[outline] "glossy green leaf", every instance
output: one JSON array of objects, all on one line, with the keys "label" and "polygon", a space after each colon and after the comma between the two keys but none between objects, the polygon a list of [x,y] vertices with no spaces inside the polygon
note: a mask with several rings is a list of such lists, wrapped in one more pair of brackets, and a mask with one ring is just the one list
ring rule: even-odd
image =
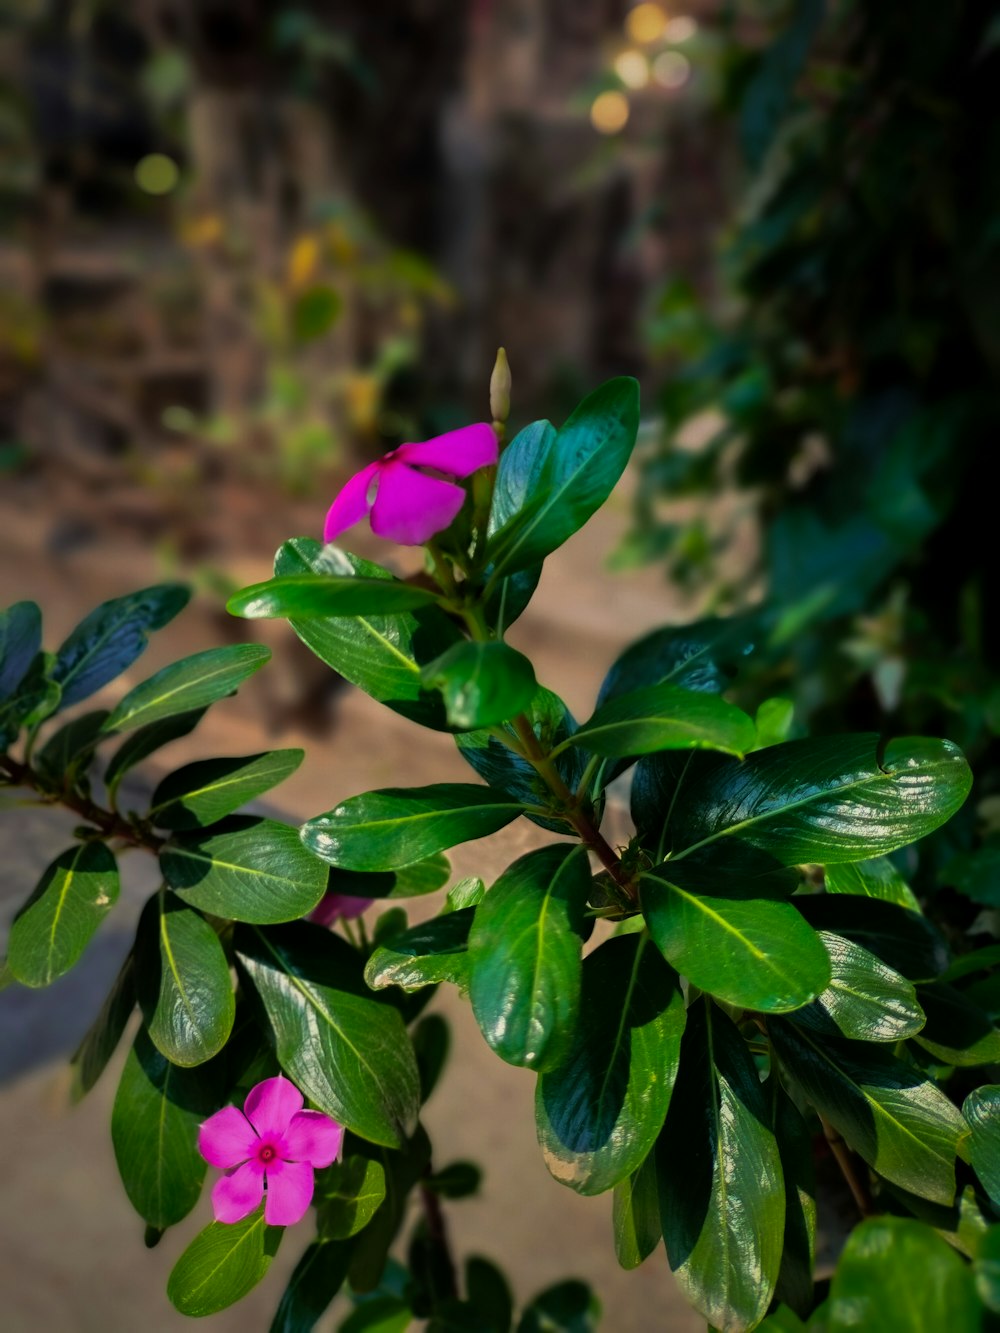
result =
[{"label": "glossy green leaf", "polygon": [[213,1222],[197,1235],[184,1251],[170,1274],[167,1285],[167,1297],[182,1314],[198,1317],[214,1314],[237,1302],[258,1284],[267,1272],[284,1232],[283,1228],[266,1226],[262,1207],[239,1222],[231,1224]]},{"label": "glossy green leaf", "polygon": [[89,696],[125,671],[145,650],[150,632],[163,628],[186,606],[190,598],[190,589],[180,584],[162,584],[107,601],[93,611],[72,631],[57,652],[53,677],[61,686],[60,707],[65,708]]},{"label": "glossy green leaf", "polygon": [[308,1247],[294,1269],[270,1327],[269,1333],[307,1333],[314,1328],[344,1284],[350,1260],[351,1250],[350,1245],[325,1242],[313,1242]]},{"label": "glossy green leaf", "polygon": [[[436,729],[448,729],[443,703],[437,691],[427,691],[421,679],[421,667],[464,638],[460,630],[435,606],[416,611],[388,615],[294,619],[290,623],[297,635],[321,660],[355,686],[412,721]],[[390,580],[394,577],[380,566],[309,539],[300,538],[285,543],[276,555],[275,574],[281,576],[306,573]]]},{"label": "glossy green leaf", "polygon": [[884,1049],[811,1032],[786,1019],[772,1019],[768,1025],[769,1035],[788,1078],[798,1087],[802,1096],[839,1130],[846,1142],[886,1179],[932,1202],[951,1205],[955,1190],[955,1159],[958,1143],[965,1130],[964,1120],[948,1098],[922,1072],[893,1058]]},{"label": "glossy green leaf", "polygon": [[322,1240],[345,1240],[355,1235],[367,1225],[386,1196],[386,1175],[382,1164],[377,1160],[354,1155],[336,1163],[323,1173],[322,1182],[315,1201],[318,1209],[317,1229]]},{"label": "glossy green leaf", "polygon": [[711,1325],[735,1332],[753,1328],[765,1315],[776,1285],[781,1257],[785,1212],[785,1193],[780,1160],[768,1107],[753,1058],[734,1024],[715,1006],[703,998],[690,1006],[673,1098],[656,1150],[662,1225],[669,1263],[682,1292]]},{"label": "glossy green leaf", "polygon": [[616,1256],[621,1268],[628,1270],[636,1268],[654,1251],[662,1236],[655,1157],[652,1152],[637,1170],[614,1187],[612,1220]]},{"label": "glossy green leaf", "polygon": [[92,1089],[105,1069],[124,1032],[136,1003],[136,994],[133,955],[129,953],[95,1020],[84,1036],[71,1061],[73,1079],[71,1093],[73,1101],[78,1101]]},{"label": "glossy green leaf", "polygon": [[369,897],[373,899],[403,899],[428,895],[442,888],[450,879],[451,869],[449,859],[440,853],[392,871],[374,872],[342,871],[334,868],[329,871],[328,891],[358,897]]},{"label": "glossy green leaf", "polygon": [[[558,433],[541,432],[537,440],[537,458],[530,463],[531,494],[506,522],[492,532],[487,555],[492,566],[491,582],[536,565],[582,527],[607,498],[621,476],[634,447],[639,421],[639,392],[636,380],[624,377],[608,381],[584,399]],[[521,460],[517,454],[505,465],[506,451],[498,466],[498,483],[505,498],[516,490],[527,491],[527,485],[511,475],[515,467],[522,471]]]},{"label": "glossy green leaf", "polygon": [[189,1213],[199,1198],[207,1166],[197,1147],[199,1124],[217,1108],[217,1089],[214,1077],[207,1071],[182,1070],[174,1066],[154,1047],[144,1029],[140,1029],[122,1072],[112,1111],[111,1134],[117,1164],[127,1195],[139,1215],[151,1226],[163,1228],[173,1225]]},{"label": "glossy green leaf", "polygon": [[664,820],[669,817],[669,844],[676,857],[725,836],[744,840],[788,864],[851,861],[895,850],[933,831],[963,805],[972,779],[963,755],[951,742],[916,738],[892,741],[880,754],[875,736],[860,735],[794,741],[751,753],[743,762],[722,755],[696,755]]},{"label": "glossy green leaf", "polygon": [[1000,1226],[994,1224],[987,1232],[980,1242],[973,1269],[976,1292],[983,1304],[994,1314],[1000,1313]]},{"label": "glossy green leaf", "polygon": [[60,790],[72,786],[77,776],[89,763],[102,736],[103,724],[109,714],[106,710],[96,710],[74,718],[57,729],[36,754],[32,765],[48,784]]},{"label": "glossy green leaf", "polygon": [[450,912],[410,928],[374,950],[365,968],[365,981],[374,990],[396,985],[407,991],[442,982],[449,982],[467,988],[469,969],[468,940],[475,910],[472,906]]},{"label": "glossy green leaf", "polygon": [[389,615],[437,604],[439,596],[431,590],[394,579],[370,578],[353,575],[308,573],[281,576],[246,587],[229,598],[226,608],[231,614],[249,619],[272,618],[307,618],[368,615]]},{"label": "glossy green leaf", "polygon": [[214,824],[280,783],[297,770],[305,755],[301,749],[286,749],[238,758],[200,761],[185,766],[170,774],[159,783],[153,795],[148,816],[156,826],[173,830],[181,830]]},{"label": "glossy green leaf", "polygon": [[741,618],[717,619],[711,618],[683,627],[668,626],[652,632],[630,645],[611,667],[599,691],[598,706],[641,688],[667,682],[688,690],[718,694],[727,689],[740,663],[753,649],[747,622]]},{"label": "glossy green leaf", "polygon": [[845,1333],[871,1329],[887,1333],[981,1333],[982,1311],[976,1296],[972,1272],[955,1251],[930,1227],[908,1218],[880,1217],[864,1220],[849,1236],[831,1283],[827,1325],[828,1333]]},{"label": "glossy green leaf", "polygon": [[944,1063],[966,1068],[1000,1061],[1000,1033],[983,1010],[960,991],[944,983],[936,982],[918,987],[917,994],[926,1015],[926,1023],[916,1039],[919,1044]]},{"label": "glossy green leaf", "polygon": [[852,941],[828,932],[821,932],[819,937],[830,955],[832,974],[830,985],[815,1002],[796,1014],[797,1022],[813,1031],[865,1041],[894,1042],[913,1036],[924,1026],[925,1018],[913,984],[883,963],[874,955]]},{"label": "glossy green leaf", "polygon": [[969,1129],[969,1157],[972,1166],[993,1203],[1000,1208],[1000,1085],[987,1085],[975,1089],[966,1097],[962,1110]]},{"label": "glossy green leaf", "polygon": [[74,966],[102,921],[119,897],[120,883],[115,857],[104,842],[92,841],[79,844],[64,852],[47,868],[32,895],[18,913],[11,927],[8,945],[8,966],[17,980],[31,987],[47,986]]},{"label": "glossy green leaf", "polygon": [[601,1318],[601,1306],[597,1297],[587,1284],[579,1280],[569,1279],[552,1285],[534,1297],[524,1310],[517,1326],[517,1333],[596,1333]]},{"label": "glossy green leaf", "polygon": [[162,890],[148,901],[142,915],[137,935],[136,968],[138,997],[151,1041],[175,1065],[187,1067],[203,1064],[224,1047],[232,1030],[235,1014],[235,1001],[228,963],[217,933],[202,916]]},{"label": "glossy green leaf", "polygon": [[943,971],[949,960],[947,945],[939,931],[922,915],[888,902],[845,895],[816,894],[796,897],[796,906],[815,929],[829,931],[847,938],[874,954],[895,971],[912,981],[932,979]]},{"label": "glossy green leaf", "polygon": [[666,682],[619,696],[599,708],[562,746],[579,745],[595,753],[611,757],[644,754],[670,749],[716,749],[740,756],[752,747],[755,736],[754,722],[740,710],[715,695],[686,689]]},{"label": "glossy green leaf", "polygon": [[422,678],[427,687],[439,689],[444,700],[447,719],[451,726],[463,730],[487,727],[506,721],[529,708],[538,688],[533,666],[527,657],[500,641],[465,641],[450,648],[422,670]]},{"label": "glossy green leaf", "polygon": [[817,1208],[812,1138],[809,1126],[781,1085],[778,1078],[771,1076],[763,1090],[770,1103],[771,1121],[778,1147],[785,1193],[784,1229],[781,1260],[775,1292],[775,1299],[786,1303],[806,1318],[813,1307]]},{"label": "glossy green leaf", "polygon": [[537,1070],[552,1068],[568,1053],[576,1020],[580,994],[582,940],[591,873],[585,849],[558,844],[533,851],[518,859],[503,873],[476,909],[468,946],[471,969],[470,997],[475,1018],[487,1043],[505,1062]]},{"label": "glossy green leaf", "polygon": [[547,1167],[556,1179],[583,1194],[597,1194],[613,1187],[637,1170],[652,1147],[664,1122],[677,1069],[686,1013],[677,977],[645,935],[631,934],[608,939],[584,960],[579,1017],[569,1055],[559,1067],[541,1073],[536,1089],[536,1129]]},{"label": "glossy green leaf", "polygon": [[0,701],[7,700],[15,693],[41,648],[41,611],[35,603],[21,600],[0,613]]},{"label": "glossy green leaf", "polygon": [[403,788],[375,790],[346,800],[332,810],[308,821],[301,829],[302,842],[314,854],[330,864],[347,870],[378,871],[402,867],[464,842],[496,832],[522,813],[523,806],[506,795],[481,786],[450,783],[410,789]]},{"label": "glossy green leaf", "polygon": [[0,701],[0,749],[5,748],[16,739],[22,729],[31,727],[51,715],[58,707],[60,695],[60,685],[50,678],[55,659],[52,653],[38,652],[9,700]]},{"label": "glossy green leaf", "polygon": [[398,1010],[371,997],[363,982],[360,957],[346,942],[319,928],[302,924],[266,931],[242,929],[237,932],[237,956],[261,1000],[273,1033],[278,1059],[288,1076],[326,1113],[362,1137],[393,1148],[413,1132],[419,1107],[419,1079],[415,1058]]},{"label": "glossy green leaf", "polygon": [[242,644],[204,651],[167,666],[129,692],[111,713],[104,726],[106,733],[130,730],[209,705],[231,693],[270,659],[270,650],[262,645]]},{"label": "glossy green leaf", "polygon": [[700,988],[732,1004],[766,1012],[784,1012],[802,1007],[817,997],[831,981],[830,961],[820,938],[790,903],[695,893],[685,887],[684,863],[668,863],[640,877],[641,908],[654,942],[671,964]]},{"label": "glossy green leaf", "polygon": [[303,847],[295,829],[273,820],[236,817],[214,830],[178,834],[160,850],[160,866],[167,884],[190,905],[219,916],[255,923],[273,923],[293,920],[303,916],[316,906],[326,889],[327,873],[325,865]]},{"label": "glossy green leaf", "polygon": [[754,749],[761,749],[785,742],[789,739],[794,721],[794,704],[792,700],[781,697],[766,698],[758,707],[754,717],[756,735]]},{"label": "glossy green leaf", "polygon": [[111,758],[104,775],[104,781],[110,796],[114,799],[118,789],[127,772],[162,747],[189,734],[203,717],[207,709],[201,708],[169,717],[141,728],[128,735]]},{"label": "glossy green leaf", "polygon": [[825,885],[828,893],[854,895],[878,899],[919,911],[919,903],[900,873],[887,857],[878,857],[869,860],[832,865],[825,870]]}]

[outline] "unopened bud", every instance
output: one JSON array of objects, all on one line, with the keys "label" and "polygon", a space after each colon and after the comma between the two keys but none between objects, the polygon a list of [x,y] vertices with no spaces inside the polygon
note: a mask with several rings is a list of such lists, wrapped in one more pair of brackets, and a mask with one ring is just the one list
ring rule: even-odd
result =
[{"label": "unopened bud", "polygon": [[501,346],[498,350],[490,382],[490,407],[493,421],[502,424],[506,422],[510,411],[511,374],[505,350]]}]

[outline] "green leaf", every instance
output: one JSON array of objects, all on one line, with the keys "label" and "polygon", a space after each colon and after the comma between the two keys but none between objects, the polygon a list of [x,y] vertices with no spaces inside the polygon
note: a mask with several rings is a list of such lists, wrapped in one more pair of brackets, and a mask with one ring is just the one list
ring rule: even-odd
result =
[{"label": "green leaf", "polygon": [[597,1194],[613,1187],[637,1170],[653,1146],[665,1118],[678,1065],[685,1011],[677,977],[644,935],[631,934],[608,939],[584,960],[579,1018],[570,1052],[563,1064],[540,1075],[536,1093],[536,1129],[547,1167],[556,1179],[583,1194]]},{"label": "green leaf", "polygon": [[994,1205],[1000,1207],[1000,1085],[987,1085],[975,1089],[966,1097],[962,1110],[969,1129],[969,1160],[979,1179]]},{"label": "green leaf", "polygon": [[351,1255],[350,1245],[316,1241],[310,1244],[294,1269],[270,1327],[269,1333],[307,1333],[314,1328],[340,1290],[346,1278]]},{"label": "green leaf", "polygon": [[90,613],[69,635],[57,652],[53,677],[61,686],[60,708],[65,708],[89,696],[121,674],[146,650],[149,633],[165,626],[186,606],[190,598],[190,589],[180,584],[162,584],[107,601]]},{"label": "green leaf", "polygon": [[78,1101],[92,1089],[105,1069],[124,1032],[136,1003],[133,955],[129,953],[94,1022],[85,1035],[71,1060],[73,1080],[71,1094],[73,1101]]},{"label": "green leaf", "polygon": [[386,1196],[386,1177],[384,1168],[379,1161],[356,1155],[352,1155],[324,1171],[316,1203],[318,1208],[317,1229],[321,1240],[343,1240],[354,1236],[366,1226]]},{"label": "green leaf", "polygon": [[60,695],[60,685],[50,678],[55,659],[51,653],[38,652],[12,696],[6,702],[0,702],[0,749],[5,748],[16,739],[22,729],[33,726],[51,715],[58,707]]},{"label": "green leaf", "polygon": [[138,997],[150,1038],[159,1051],[176,1066],[188,1067],[202,1064],[223,1048],[231,1033],[235,1016],[235,1002],[228,963],[218,936],[204,918],[161,890],[148,900],[138,927],[136,960]]},{"label": "green leaf", "polygon": [[616,1256],[621,1267],[627,1270],[637,1268],[655,1249],[662,1236],[655,1157],[652,1152],[637,1170],[614,1187],[613,1208],[613,1227]]},{"label": "green leaf", "polygon": [[266,1274],[283,1235],[284,1228],[267,1226],[261,1208],[239,1222],[232,1224],[213,1222],[200,1232],[184,1251],[170,1274],[167,1285],[167,1297],[182,1314],[199,1317],[215,1314],[243,1298]]},{"label": "green leaf", "polygon": [[811,1133],[806,1121],[782,1087],[778,1078],[771,1076],[763,1089],[770,1102],[771,1123],[778,1146],[785,1192],[785,1215],[781,1262],[774,1299],[785,1302],[806,1318],[814,1305],[814,1274],[816,1243],[816,1187]]},{"label": "green leaf", "polygon": [[485,1333],[510,1333],[513,1317],[513,1297],[503,1273],[493,1264],[479,1256],[471,1256],[465,1262],[465,1287],[470,1303],[475,1309]]},{"label": "green leaf", "polygon": [[977,1299],[972,1272],[955,1251],[930,1227],[908,1218],[880,1217],[864,1220],[849,1236],[831,1284],[827,1325],[828,1333],[845,1333],[869,1329],[887,1333],[981,1333],[982,1311]]},{"label": "green leaf", "polygon": [[601,1304],[587,1283],[571,1279],[554,1284],[535,1296],[523,1312],[517,1327],[517,1333],[596,1333],[601,1315]]},{"label": "green leaf", "polygon": [[326,888],[327,874],[326,866],[303,847],[295,829],[273,820],[235,817],[218,829],[177,835],[160,850],[160,868],[168,885],[191,905],[215,915],[259,924],[289,921],[303,916],[318,904]]},{"label": "green leaf", "polygon": [[426,1187],[443,1198],[455,1200],[471,1197],[479,1192],[482,1182],[483,1172],[475,1163],[467,1161],[454,1161],[426,1178]]},{"label": "green leaf", "polygon": [[654,942],[671,964],[700,988],[732,1004],[773,1013],[797,1009],[815,999],[827,986],[831,977],[830,961],[820,938],[790,903],[718,895],[704,896],[687,889],[683,863],[668,862],[640,878],[641,907]]},{"label": "green leaf", "polygon": [[327,1242],[312,1242],[294,1269],[270,1327],[269,1333],[307,1333],[314,1328],[340,1290],[346,1278],[351,1254],[351,1246]]},{"label": "green leaf", "polygon": [[163,746],[190,733],[208,710],[201,708],[164,719],[141,728],[127,736],[110,760],[104,775],[104,781],[110,797],[114,800],[118,789],[126,773]]},{"label": "green leaf", "polygon": [[410,928],[374,950],[365,968],[365,980],[372,989],[378,990],[394,985],[409,991],[445,981],[467,988],[469,971],[468,940],[475,909],[470,907],[456,910]]},{"label": "green leaf", "polygon": [[745,713],[715,695],[686,689],[666,682],[619,696],[598,709],[561,747],[580,745],[595,753],[613,758],[623,755],[636,755],[671,749],[716,749],[740,756],[752,747],[755,736],[754,723]]},{"label": "green leaf", "polygon": [[129,692],[119,703],[104,724],[105,733],[130,730],[209,705],[235,691],[241,683],[263,666],[271,656],[270,650],[262,645],[243,644],[203,651],[167,666]]},{"label": "green leaf", "polygon": [[96,710],[76,717],[62,725],[46,742],[34,758],[33,766],[50,785],[62,790],[72,787],[80,771],[88,765],[102,736],[103,723],[109,715],[107,710]]},{"label": "green leaf", "polygon": [[473,1011],[486,1042],[507,1063],[539,1070],[559,1064],[568,1051],[577,1016],[581,979],[581,951],[591,874],[585,849],[563,845],[546,847],[526,854],[507,869],[477,908],[469,940],[470,994]]},{"label": "green leaf", "polygon": [[[412,613],[342,617],[291,619],[291,626],[302,641],[328,666],[378,701],[411,720],[427,727],[444,730],[448,727],[440,694],[427,691],[421,679],[421,667],[464,638],[459,629],[437,607],[428,607]],[[393,576],[380,566],[309,539],[299,538],[284,544],[276,555],[275,574],[282,576],[307,573],[392,580]]]},{"label": "green leaf", "polygon": [[767,698],[758,706],[754,718],[756,735],[754,749],[760,749],[788,741],[794,720],[794,704],[792,700],[781,697]]},{"label": "green leaf", "polygon": [[787,1019],[770,1019],[767,1029],[786,1074],[808,1101],[839,1130],[844,1139],[881,1175],[922,1198],[947,1205],[952,1203],[955,1190],[954,1164],[958,1143],[965,1130],[964,1120],[948,1098],[920,1071],[897,1060],[879,1047],[815,1034]]},{"label": "green leaf", "polygon": [[780,1160],[769,1111],[753,1058],[734,1024],[715,1006],[703,998],[690,1006],[673,1098],[656,1150],[662,1225],[669,1263],[682,1292],[711,1325],[733,1331],[752,1328],[763,1318],[775,1289],[781,1257],[785,1209],[785,1193]]},{"label": "green leaf", "polygon": [[410,789],[381,789],[350,798],[328,812],[309,820],[300,831],[305,846],[324,861],[341,868],[368,871],[394,869],[419,861],[437,852],[492,833],[512,822],[523,810],[521,803],[483,786],[450,783]]},{"label": "green leaf", "polygon": [[498,480],[504,506],[518,490],[527,500],[492,534],[487,553],[492,567],[490,582],[495,585],[499,578],[533,567],[580,529],[606,500],[622,474],[634,447],[639,421],[639,392],[636,380],[624,377],[607,382],[583,400],[558,433],[539,432],[534,441],[538,456],[531,461],[527,479],[510,475],[524,472],[520,451],[507,464],[508,450],[500,457]]},{"label": "green leaf", "polygon": [[824,869],[825,885],[828,893],[854,895],[884,900],[919,912],[919,903],[900,873],[887,857],[879,857],[859,862],[837,864]]},{"label": "green leaf", "polygon": [[170,774],[159,783],[153,795],[148,817],[159,827],[180,830],[213,824],[280,783],[297,770],[305,755],[301,749],[286,749],[238,758],[201,761],[186,765]]},{"label": "green leaf", "polygon": [[419,1079],[414,1054],[397,1009],[373,999],[364,985],[359,956],[346,942],[319,928],[299,923],[276,931],[238,930],[237,955],[264,1006],[273,1033],[278,1059],[288,1076],[327,1114],[368,1140],[394,1148],[413,1132],[419,1108]]},{"label": "green leaf", "polygon": [[654,631],[630,645],[611,667],[599,691],[598,707],[641,688],[668,682],[687,690],[718,694],[728,688],[739,664],[753,649],[745,618],[710,619],[680,628],[670,626]]},{"label": "green leaf", "polygon": [[32,987],[47,986],[75,965],[98,927],[119,897],[120,881],[115,857],[103,841],[89,841],[75,846],[62,853],[45,871],[38,885],[13,922],[8,943],[8,966],[19,982]]},{"label": "green leaf", "polygon": [[140,1029],[123,1070],[112,1110],[111,1129],[114,1152],[124,1187],[134,1208],[149,1225],[159,1228],[170,1227],[189,1213],[199,1198],[207,1166],[197,1147],[199,1124],[217,1107],[215,1079],[206,1071],[179,1070],[155,1049],[144,1029]]},{"label": "green leaf", "polygon": [[796,897],[796,906],[815,929],[828,931],[847,938],[874,954],[895,971],[913,981],[927,980],[936,977],[947,966],[949,957],[946,943],[938,930],[920,914],[877,899],[860,900],[854,896],[819,894]]},{"label": "green leaf", "polygon": [[339,317],[343,307],[343,297],[334,289],[325,285],[317,285],[299,294],[292,303],[291,322],[293,337],[300,342],[309,342],[327,333]]},{"label": "green leaf", "polygon": [[394,579],[363,577],[352,574],[305,573],[281,576],[246,587],[229,598],[227,608],[230,614],[249,619],[274,618],[318,618],[344,616],[385,616],[438,604],[439,596],[434,591]]},{"label": "green leaf", "polygon": [[428,687],[439,689],[443,697],[448,721],[451,726],[464,730],[488,727],[505,721],[529,708],[538,688],[533,666],[527,657],[502,642],[465,641],[450,648],[422,670],[422,679]]},{"label": "green leaf", "polygon": [[338,1326],[337,1333],[405,1333],[412,1325],[413,1317],[409,1304],[396,1296],[376,1296],[357,1306],[349,1316]]},{"label": "green leaf", "polygon": [[0,702],[5,701],[16,693],[25,675],[41,648],[41,611],[35,603],[21,600],[0,613]]},{"label": "green leaf", "polygon": [[662,813],[669,823],[669,843],[676,858],[723,837],[743,839],[787,864],[818,862],[828,865],[895,850],[933,831],[960,807],[968,793],[972,777],[962,754],[951,742],[914,738],[892,741],[879,756],[876,737],[861,735],[793,741],[749,754],[743,762],[722,755],[696,755],[670,809]]},{"label": "green leaf", "polygon": [[987,1232],[980,1242],[973,1269],[975,1285],[977,1294],[988,1310],[995,1314],[1000,1313],[1000,1226],[994,1225]]},{"label": "green leaf", "polygon": [[942,1062],[961,1067],[972,1067],[1000,1060],[1000,1034],[984,1011],[960,991],[940,981],[918,987],[917,995],[926,1015],[926,1024],[916,1038],[917,1042]]},{"label": "green leaf", "polygon": [[923,1027],[925,1020],[914,985],[855,942],[828,932],[820,932],[820,937],[830,957],[833,972],[830,986],[810,1005],[796,1014],[796,1022],[814,1031],[863,1041],[894,1042],[913,1036]]},{"label": "green leaf", "polygon": [[1000,838],[994,835],[972,850],[952,857],[939,873],[939,881],[957,889],[975,902],[993,907],[1000,905]]},{"label": "green leaf", "polygon": [[451,873],[450,861],[443,854],[436,854],[423,860],[385,872],[366,872],[329,870],[328,892],[375,899],[403,899],[427,895],[437,891],[447,883]]}]

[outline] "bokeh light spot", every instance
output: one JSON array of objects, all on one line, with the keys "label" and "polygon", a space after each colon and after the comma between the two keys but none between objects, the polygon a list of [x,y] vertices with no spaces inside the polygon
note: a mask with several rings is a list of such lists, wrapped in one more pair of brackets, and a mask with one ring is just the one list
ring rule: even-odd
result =
[{"label": "bokeh light spot", "polygon": [[623,129],[629,117],[629,106],[627,98],[619,91],[607,91],[600,94],[593,102],[590,113],[592,124],[600,134],[614,134]]},{"label": "bokeh light spot", "polygon": [[640,52],[633,49],[622,51],[616,58],[613,66],[616,74],[625,86],[631,89],[637,90],[645,87],[649,80],[649,67],[646,57]]},{"label": "bokeh light spot", "polygon": [[631,10],[626,17],[625,24],[628,35],[632,41],[642,44],[650,44],[662,38],[667,22],[667,16],[661,6],[655,3],[641,3]]},{"label": "bokeh light spot", "polygon": [[665,27],[663,35],[666,41],[675,44],[683,43],[693,37],[699,28],[697,22],[693,17],[679,16],[669,20]]},{"label": "bokeh light spot", "polygon": [[174,160],[164,154],[154,153],[145,156],[139,160],[134,169],[135,179],[140,189],[152,195],[163,195],[171,192],[177,185],[179,178],[179,169]]},{"label": "bokeh light spot", "polygon": [[653,64],[653,74],[658,83],[666,89],[680,89],[689,79],[691,68],[690,61],[683,55],[674,51],[666,51],[657,56]]}]

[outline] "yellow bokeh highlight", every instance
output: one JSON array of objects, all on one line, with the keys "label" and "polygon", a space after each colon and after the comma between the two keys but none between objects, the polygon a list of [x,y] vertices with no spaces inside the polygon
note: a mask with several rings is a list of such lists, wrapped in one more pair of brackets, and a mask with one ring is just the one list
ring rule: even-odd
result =
[{"label": "yellow bokeh highlight", "polygon": [[176,162],[165,154],[153,153],[145,156],[138,161],[134,169],[135,180],[141,190],[149,194],[156,195],[164,195],[171,192],[177,185],[180,173]]},{"label": "yellow bokeh highlight", "polygon": [[183,243],[193,247],[205,247],[213,244],[222,238],[224,231],[223,220],[219,214],[210,213],[187,219],[181,223],[180,234]]},{"label": "yellow bokeh highlight", "polygon": [[320,243],[314,234],[306,234],[299,237],[291,248],[288,261],[288,282],[293,289],[299,289],[309,282],[316,270],[320,256]]},{"label": "yellow bokeh highlight", "polygon": [[639,44],[650,44],[662,38],[667,23],[667,15],[661,6],[655,3],[641,3],[627,13],[625,23],[626,31],[630,39]]},{"label": "yellow bokeh highlight", "polygon": [[630,49],[622,52],[616,57],[613,65],[615,72],[624,85],[630,89],[637,90],[646,86],[649,81],[649,67],[646,57],[637,50]]},{"label": "yellow bokeh highlight", "polygon": [[601,134],[613,134],[622,130],[629,119],[629,102],[622,92],[614,91],[606,91],[597,96],[591,107],[590,116],[594,128]]}]

